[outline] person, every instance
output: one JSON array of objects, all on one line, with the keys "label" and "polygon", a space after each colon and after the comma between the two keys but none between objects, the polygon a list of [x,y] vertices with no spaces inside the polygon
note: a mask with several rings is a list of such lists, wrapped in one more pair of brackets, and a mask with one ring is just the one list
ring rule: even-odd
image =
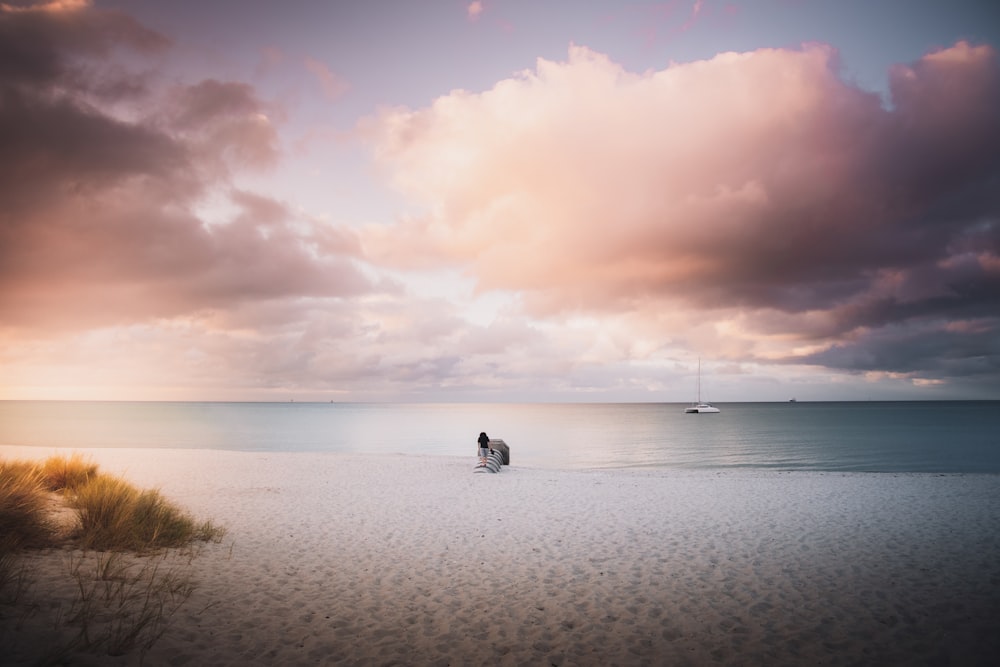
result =
[{"label": "person", "polygon": [[490,440],[488,436],[485,432],[481,432],[478,439],[478,449],[480,465],[486,465],[488,455],[493,450],[490,446]]}]

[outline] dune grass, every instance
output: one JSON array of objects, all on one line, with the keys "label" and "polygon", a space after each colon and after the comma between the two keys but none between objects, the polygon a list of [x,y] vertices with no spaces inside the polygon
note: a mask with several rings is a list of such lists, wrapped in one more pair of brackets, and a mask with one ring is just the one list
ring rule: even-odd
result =
[{"label": "dune grass", "polygon": [[52,492],[65,492],[80,488],[97,476],[97,465],[86,461],[78,452],[70,457],[51,457],[41,463],[21,461],[0,461],[0,557],[23,548],[51,546],[55,539],[56,527],[50,517],[54,500]]},{"label": "dune grass", "polygon": [[84,549],[144,551],[180,547],[199,541],[220,540],[225,530],[208,522],[199,523],[156,490],[140,490],[122,478],[100,472],[98,466],[75,454],[69,457],[51,457],[41,463],[0,461],[0,553],[8,553],[23,547],[51,545],[54,540],[54,527],[49,518],[54,493],[61,494],[64,503],[75,510],[79,519],[79,529],[74,537],[78,545]]},{"label": "dune grass", "polygon": [[71,574],[77,581],[79,596],[70,609],[69,620],[79,628],[79,634],[74,644],[114,656],[124,655],[136,649],[140,650],[140,656],[153,645],[166,629],[167,621],[190,597],[195,587],[190,577],[182,571],[165,565],[167,561],[160,558],[140,558],[121,552],[101,552],[91,557],[85,553],[71,563]]},{"label": "dune grass", "polygon": [[76,452],[68,457],[54,456],[47,459],[41,464],[41,473],[49,490],[54,491],[68,490],[73,491],[83,486],[98,475],[98,468],[97,464],[87,461],[80,453]]},{"label": "dune grass", "polygon": [[[0,618],[19,618],[18,625],[43,610],[54,608],[55,601],[39,604],[32,600],[31,558],[20,558],[26,548],[64,546],[77,549],[69,575],[76,581],[77,598],[69,603],[70,612],[61,617],[66,631],[77,633],[72,639],[40,643],[25,639],[19,647],[45,664],[61,664],[77,651],[121,655],[137,650],[141,657],[164,632],[168,620],[194,591],[193,580],[187,570],[196,551],[190,548],[197,542],[220,542],[226,530],[207,521],[199,523],[156,490],[140,490],[122,478],[100,472],[97,466],[77,454],[67,457],[52,457],[40,463],[0,460]],[[68,538],[51,517],[68,507],[76,514],[76,528]],[[18,642],[20,633],[10,634],[0,626],[0,640]],[[168,557],[180,566],[164,567]]]},{"label": "dune grass", "polygon": [[45,546],[49,541],[52,529],[47,512],[47,498],[42,477],[37,468],[28,463],[0,461],[0,601],[18,602],[23,596],[30,582],[30,573],[17,559],[17,552],[27,547]]},{"label": "dune grass", "polygon": [[45,546],[51,531],[47,510],[47,497],[44,478],[38,467],[28,463],[0,461],[0,554],[8,553],[27,546]]},{"label": "dune grass", "polygon": [[137,551],[184,546],[195,541],[210,541],[221,537],[223,531],[209,522],[199,523],[166,499],[156,490],[140,490],[121,478],[102,474],[94,477],[71,494],[70,503],[77,511],[81,520],[80,542],[82,547],[100,550],[128,550]]}]

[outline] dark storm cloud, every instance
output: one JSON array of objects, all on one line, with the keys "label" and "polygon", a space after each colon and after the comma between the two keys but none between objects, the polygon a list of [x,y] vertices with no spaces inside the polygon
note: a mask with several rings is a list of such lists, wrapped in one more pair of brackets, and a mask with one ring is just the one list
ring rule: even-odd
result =
[{"label": "dark storm cloud", "polygon": [[[169,41],[123,15],[80,5],[0,9],[0,176],[0,319],[6,327],[87,327],[188,314],[233,303],[286,297],[343,296],[368,291],[369,283],[351,261],[349,237],[332,247],[330,230],[300,220],[280,202],[230,188],[226,178],[237,169],[269,166],[279,158],[277,136],[266,107],[247,84],[210,80],[160,90],[115,58],[122,49],[141,55],[166,48]],[[205,218],[206,206],[229,198],[229,208]]]},{"label": "dark storm cloud", "polygon": [[20,5],[4,4],[0,12],[0,79],[4,86],[21,85],[33,88],[55,85],[70,74],[86,80],[87,74],[79,58],[106,58],[119,49],[128,49],[144,53],[152,53],[166,49],[170,42],[163,36],[146,28],[127,15],[113,11],[94,11],[83,3]]},{"label": "dark storm cloud", "polygon": [[946,380],[950,378],[969,378],[997,390],[996,376],[1000,373],[1000,338],[995,334],[1000,326],[1000,318],[990,317],[977,322],[973,325],[959,328],[950,327],[942,320],[900,326],[894,325],[868,331],[857,336],[856,340],[836,345],[822,352],[790,359],[795,362],[813,364],[835,369],[857,372],[881,372],[916,375],[929,380]]}]

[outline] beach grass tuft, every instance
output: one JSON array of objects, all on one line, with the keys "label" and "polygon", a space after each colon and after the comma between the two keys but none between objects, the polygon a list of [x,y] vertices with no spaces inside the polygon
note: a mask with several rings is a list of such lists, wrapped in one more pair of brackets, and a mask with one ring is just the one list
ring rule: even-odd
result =
[{"label": "beach grass tuft", "polygon": [[198,523],[189,515],[170,502],[157,490],[140,490],[121,478],[100,473],[71,494],[70,503],[79,513],[81,528],[79,539],[83,548],[99,550],[124,550],[143,551],[184,546],[195,541],[220,540],[225,531],[209,522]]},{"label": "beach grass tuft", "polygon": [[140,490],[122,478],[100,472],[97,465],[75,454],[69,457],[52,457],[39,464],[19,461],[0,461],[0,553],[10,553],[24,547],[47,546],[55,542],[55,527],[50,517],[56,492],[61,492],[65,501],[78,515],[80,527],[75,538],[83,549],[148,551],[164,548],[182,547],[197,541],[219,541],[225,530],[208,522],[199,523],[156,490]]},{"label": "beach grass tuft", "polygon": [[29,569],[17,558],[17,553],[25,547],[44,546],[48,542],[52,527],[47,517],[46,506],[47,498],[41,474],[36,467],[26,463],[0,461],[0,603],[18,604],[28,587],[31,578]]},{"label": "beach grass tuft", "polygon": [[68,457],[62,456],[54,456],[49,458],[42,464],[41,469],[47,488],[52,491],[74,491],[84,485],[97,476],[98,472],[98,465],[85,459],[80,453],[76,452]]},{"label": "beach grass tuft", "polygon": [[[26,649],[47,651],[40,664],[61,664],[77,651],[118,656],[138,650],[140,660],[166,629],[168,620],[195,590],[189,570],[196,542],[220,542],[226,531],[208,521],[199,523],[156,490],[141,490],[119,477],[99,472],[98,466],[75,454],[69,457],[52,457],[40,463],[0,460],[0,617],[13,618],[21,610],[25,618],[52,605],[38,605],[29,598],[33,579],[30,559],[20,557],[25,549],[66,544],[54,515],[72,510],[78,522],[69,543],[83,554],[71,564],[71,576],[76,580],[76,599],[62,621],[79,633],[70,641]],[[0,639],[11,639],[0,631]]]},{"label": "beach grass tuft", "polygon": [[21,462],[10,462],[0,461],[0,553],[8,553],[27,546],[44,546],[47,542],[52,528],[47,514],[48,498],[43,476],[37,466]]}]

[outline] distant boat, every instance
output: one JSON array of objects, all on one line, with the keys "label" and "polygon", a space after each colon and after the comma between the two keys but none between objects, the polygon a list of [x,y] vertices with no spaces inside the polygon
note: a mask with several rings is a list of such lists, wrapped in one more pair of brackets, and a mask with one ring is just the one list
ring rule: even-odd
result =
[{"label": "distant boat", "polygon": [[700,356],[698,362],[697,402],[694,404],[685,408],[685,413],[692,414],[707,414],[720,413],[720,410],[709,403],[703,402],[701,398],[701,381]]},{"label": "distant boat", "polygon": [[788,402],[792,403],[796,403],[797,401],[797,399],[796,398],[792,398],[788,400],[790,401]]}]

